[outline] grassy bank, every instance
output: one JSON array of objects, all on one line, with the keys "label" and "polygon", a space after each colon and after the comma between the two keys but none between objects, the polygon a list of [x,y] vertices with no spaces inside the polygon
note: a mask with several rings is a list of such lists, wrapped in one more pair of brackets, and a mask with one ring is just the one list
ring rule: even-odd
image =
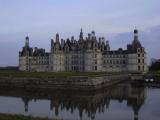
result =
[{"label": "grassy bank", "polygon": [[0,114],[0,120],[57,120],[59,119],[55,119],[41,118],[34,118],[29,116],[17,115],[12,115],[4,114]]},{"label": "grassy bank", "polygon": [[39,78],[43,78],[47,77],[50,78],[57,77],[55,78],[64,77],[69,77],[78,76],[82,76],[91,77],[105,75],[110,73],[100,72],[32,72],[12,71],[1,70],[0,73],[0,77],[9,77],[7,76],[14,77],[26,77]]}]

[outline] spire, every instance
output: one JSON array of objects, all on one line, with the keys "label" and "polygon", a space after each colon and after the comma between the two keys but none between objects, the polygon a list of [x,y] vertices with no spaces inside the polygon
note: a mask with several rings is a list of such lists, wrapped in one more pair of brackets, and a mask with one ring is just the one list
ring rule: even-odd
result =
[{"label": "spire", "polygon": [[25,47],[29,47],[29,38],[30,37],[26,36],[25,41]]},{"label": "spire", "polygon": [[83,40],[83,32],[81,27],[81,31],[79,37],[80,40]]}]

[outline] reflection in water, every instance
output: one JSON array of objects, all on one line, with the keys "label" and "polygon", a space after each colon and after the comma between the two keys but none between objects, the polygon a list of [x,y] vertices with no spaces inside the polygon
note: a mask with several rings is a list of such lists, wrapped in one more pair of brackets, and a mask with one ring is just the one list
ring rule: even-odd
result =
[{"label": "reflection in water", "polygon": [[110,101],[114,100],[118,100],[119,102],[126,101],[128,106],[132,108],[134,113],[134,120],[138,120],[138,113],[145,100],[146,96],[146,91],[144,87],[137,87],[129,83],[122,84],[122,83],[113,87],[113,86],[109,88],[97,91],[87,91],[89,92],[83,91],[72,91],[52,90],[42,90],[22,89],[7,89],[7,90],[3,88],[0,89],[0,96],[6,96],[19,97],[23,100],[24,104],[24,108],[27,113],[29,104],[32,100],[50,100],[50,110],[51,110],[55,111],[55,115],[59,117],[59,112],[65,110],[69,111],[72,113],[76,110],[78,110],[80,119],[84,118],[83,117],[83,114],[87,114],[87,115],[90,119],[94,120],[97,113],[104,113],[107,108],[108,110],[110,103]]}]

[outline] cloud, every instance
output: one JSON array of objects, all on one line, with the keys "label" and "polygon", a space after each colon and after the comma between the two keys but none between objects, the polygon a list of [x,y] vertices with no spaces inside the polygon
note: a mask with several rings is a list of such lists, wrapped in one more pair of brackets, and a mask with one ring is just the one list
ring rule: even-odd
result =
[{"label": "cloud", "polygon": [[[159,44],[159,32],[160,26],[158,26],[160,23],[160,19],[158,11],[160,11],[160,6],[159,8],[160,1],[158,0],[153,1],[139,0],[130,1],[126,0],[117,1],[117,0],[78,0],[57,0],[59,1],[51,0],[29,0],[25,1],[13,0],[15,1],[8,0],[0,1],[0,12],[1,16],[0,23],[1,28],[0,31],[0,65],[17,65],[17,53],[24,44],[24,36],[29,35],[31,39],[30,42],[32,46],[36,46],[46,48],[49,52],[50,43],[50,39],[55,37],[56,32],[60,33],[60,37],[65,38],[75,35],[75,38],[78,38],[80,28],[82,27],[85,35],[93,29],[99,33],[96,34],[105,36],[106,38],[110,40],[111,46],[114,49],[121,47],[125,48],[127,44],[132,41],[133,37],[131,29],[135,26],[140,26],[140,40],[146,48],[149,56],[149,58],[158,57]],[[150,26],[155,26],[155,27],[148,29],[145,28],[152,27]]]}]

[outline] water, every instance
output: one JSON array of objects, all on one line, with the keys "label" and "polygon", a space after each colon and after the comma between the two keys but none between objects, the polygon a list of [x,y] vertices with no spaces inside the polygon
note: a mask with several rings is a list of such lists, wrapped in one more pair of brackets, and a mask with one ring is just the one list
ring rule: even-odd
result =
[{"label": "water", "polygon": [[0,88],[0,113],[14,114],[18,114],[29,115],[37,117],[43,117],[56,118],[66,120],[160,120],[160,88],[151,88],[143,86],[138,86],[138,87],[133,84],[129,83],[122,83],[115,86],[98,91],[76,91],[44,90],[20,89]]}]

